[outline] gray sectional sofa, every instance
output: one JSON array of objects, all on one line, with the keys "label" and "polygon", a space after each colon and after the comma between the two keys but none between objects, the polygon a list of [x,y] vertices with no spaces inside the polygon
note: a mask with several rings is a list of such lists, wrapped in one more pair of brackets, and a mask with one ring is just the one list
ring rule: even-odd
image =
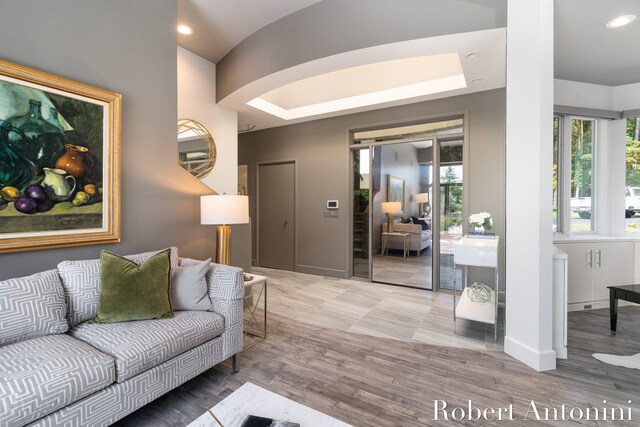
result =
[{"label": "gray sectional sofa", "polygon": [[[63,261],[55,269],[20,278],[0,282],[0,425],[6,427],[27,425],[40,426],[107,426],[224,360],[235,356],[242,348],[242,301],[244,285],[241,269],[212,263],[206,275],[209,296],[213,305],[212,311],[176,311],[173,318],[104,324],[89,323],[96,315],[100,284],[100,260],[95,260]],[[178,258],[176,249],[172,248],[171,267],[192,265],[198,261]],[[148,252],[127,257],[140,264],[157,252]]]}]

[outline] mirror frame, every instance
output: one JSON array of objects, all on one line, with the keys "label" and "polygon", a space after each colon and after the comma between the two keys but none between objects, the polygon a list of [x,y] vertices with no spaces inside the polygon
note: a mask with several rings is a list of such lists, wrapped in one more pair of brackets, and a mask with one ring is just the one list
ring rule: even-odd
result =
[{"label": "mirror frame", "polygon": [[177,126],[178,143],[180,139],[180,135],[188,132],[192,132],[200,138],[206,147],[206,160],[194,167],[193,168],[179,160],[180,165],[193,176],[199,179],[201,179],[209,175],[215,166],[217,158],[217,151],[215,141],[208,129],[201,123],[195,120],[187,118],[178,119]]}]

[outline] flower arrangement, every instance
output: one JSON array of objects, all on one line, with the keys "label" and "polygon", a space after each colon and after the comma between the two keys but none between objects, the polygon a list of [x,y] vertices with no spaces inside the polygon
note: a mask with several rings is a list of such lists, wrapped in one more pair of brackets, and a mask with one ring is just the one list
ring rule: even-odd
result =
[{"label": "flower arrangement", "polygon": [[468,219],[469,225],[470,227],[481,228],[481,226],[485,230],[490,230],[493,224],[493,222],[491,214],[486,212],[481,212],[474,214],[470,215]]}]

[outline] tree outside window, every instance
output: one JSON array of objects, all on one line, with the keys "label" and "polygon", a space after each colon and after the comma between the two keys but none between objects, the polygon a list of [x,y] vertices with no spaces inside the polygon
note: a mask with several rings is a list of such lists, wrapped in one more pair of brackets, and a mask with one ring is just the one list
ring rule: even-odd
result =
[{"label": "tree outside window", "polygon": [[595,128],[595,120],[589,119],[573,119],[571,123],[571,173],[570,180],[571,202],[571,231],[583,232],[588,231],[594,231],[594,222],[592,216],[595,203],[593,192],[593,187]]},{"label": "tree outside window", "polygon": [[626,129],[626,177],[625,200],[625,210],[626,222],[625,231],[628,233],[640,233],[640,219],[638,214],[640,211],[640,117],[627,118]]}]

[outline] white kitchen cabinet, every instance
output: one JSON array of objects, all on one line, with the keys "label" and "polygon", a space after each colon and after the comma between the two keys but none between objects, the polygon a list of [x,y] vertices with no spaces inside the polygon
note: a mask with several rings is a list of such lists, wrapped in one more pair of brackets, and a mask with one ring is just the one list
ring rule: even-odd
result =
[{"label": "white kitchen cabinet", "polygon": [[593,294],[593,270],[592,266],[593,244],[574,243],[576,244],[567,244],[557,245],[561,250],[567,254],[568,258],[568,304],[586,302],[591,302]]},{"label": "white kitchen cabinet", "polygon": [[608,306],[609,291],[607,286],[633,283],[634,275],[634,243],[629,241],[624,242],[602,242],[558,243],[557,246],[568,255],[568,302],[571,310],[576,310],[594,308],[602,308]]}]

